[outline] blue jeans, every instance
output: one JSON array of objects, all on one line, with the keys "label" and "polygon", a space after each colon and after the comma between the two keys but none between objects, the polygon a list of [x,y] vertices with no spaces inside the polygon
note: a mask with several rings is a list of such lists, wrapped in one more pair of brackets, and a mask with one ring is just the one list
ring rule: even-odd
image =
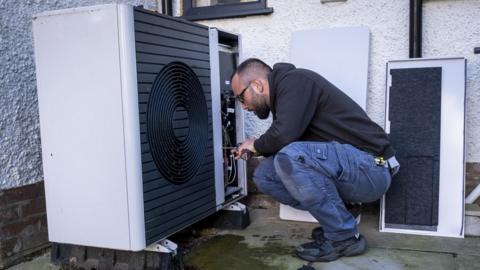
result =
[{"label": "blue jeans", "polygon": [[307,210],[321,225],[325,233],[325,237],[334,241],[340,241],[351,237],[358,233],[355,219],[346,208],[344,202],[371,202],[379,199],[387,190],[391,181],[391,176],[388,167],[376,165],[373,156],[350,145],[333,142],[306,142],[302,141],[289,144],[280,150],[276,155],[268,157],[259,164],[254,173],[253,179],[257,186],[262,192],[271,196],[281,203],[303,210]]}]

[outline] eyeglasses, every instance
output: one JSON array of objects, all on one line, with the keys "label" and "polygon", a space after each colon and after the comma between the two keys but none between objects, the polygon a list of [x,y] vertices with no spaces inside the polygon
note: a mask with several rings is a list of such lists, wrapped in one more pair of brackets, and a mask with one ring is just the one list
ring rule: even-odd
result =
[{"label": "eyeglasses", "polygon": [[251,83],[249,83],[241,92],[237,97],[236,95],[236,98],[239,102],[244,103],[244,98],[243,96],[246,90],[250,87]]}]

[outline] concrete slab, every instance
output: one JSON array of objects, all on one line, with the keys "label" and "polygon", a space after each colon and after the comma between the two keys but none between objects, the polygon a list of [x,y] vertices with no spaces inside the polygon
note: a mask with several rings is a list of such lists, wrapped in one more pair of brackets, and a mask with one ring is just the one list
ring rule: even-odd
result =
[{"label": "concrete slab", "polygon": [[456,258],[456,267],[455,269],[461,270],[480,269],[480,256],[462,255],[458,255]]},{"label": "concrete slab", "polygon": [[[284,270],[294,270],[309,264],[316,270],[327,269],[394,269],[457,269],[461,270],[480,269],[480,237],[468,237],[464,239],[385,233],[378,232],[378,216],[376,212],[363,212],[359,230],[367,239],[369,246],[368,251],[362,256],[342,258],[334,262],[327,263],[308,263],[296,257],[293,253],[296,246],[302,243],[311,241],[310,236],[311,230],[318,225],[311,223],[280,220],[278,216],[278,205],[262,202],[261,206],[250,210],[252,224],[244,230],[222,230],[207,228],[199,230],[195,227],[195,234],[187,233],[175,235],[174,239],[182,245],[190,245],[185,256],[185,262],[188,270]],[[31,261],[13,267],[8,270],[60,270],[57,266],[50,264],[49,254],[45,254]]]},{"label": "concrete slab", "polygon": [[[286,221],[278,219],[278,207],[273,207],[266,209],[254,209],[250,210],[252,223],[246,230],[208,230],[211,239],[203,244],[195,248],[185,258],[186,265],[196,270],[276,269],[285,270],[295,270],[308,263],[297,258],[293,253],[295,246],[310,241],[311,230],[318,225],[311,223]],[[316,269],[475,269],[479,269],[480,257],[476,256],[480,247],[480,238],[469,238],[461,239],[438,237],[382,233],[378,232],[378,215],[374,213],[363,213],[360,230],[369,243],[369,250],[362,256],[342,258],[334,262],[326,263],[309,263]]]},{"label": "concrete slab", "polygon": [[354,269],[376,270],[385,269],[397,270],[406,269],[443,269],[447,270],[455,269],[455,257],[451,254],[412,251],[402,250],[388,249],[370,248],[364,255],[356,257],[342,258],[336,261],[329,263],[314,263],[312,266],[316,269],[343,269],[347,270]]},{"label": "concrete slab", "polygon": [[378,217],[376,214],[368,213],[362,217],[362,221],[360,225],[360,230],[368,239],[370,246],[374,247],[395,249],[414,250],[430,252],[451,253],[455,254],[472,255],[474,256],[479,255],[480,245],[480,238],[476,237],[455,238],[427,236],[401,234],[393,233],[380,233],[378,230]]},{"label": "concrete slab", "polygon": [[[299,268],[308,263],[299,259],[292,254],[293,247],[283,245],[269,239],[265,241],[265,245],[262,248],[252,244],[247,240],[242,237],[233,235],[222,235],[215,237],[194,251],[186,257],[186,264],[194,269],[209,270],[243,270],[247,269],[252,270],[263,269],[294,270]],[[452,254],[444,253],[436,253],[390,249],[370,248],[366,254],[356,257],[342,258],[336,261],[328,263],[313,263],[309,264],[316,269],[390,269],[443,269],[447,270],[455,269],[455,258]]]}]

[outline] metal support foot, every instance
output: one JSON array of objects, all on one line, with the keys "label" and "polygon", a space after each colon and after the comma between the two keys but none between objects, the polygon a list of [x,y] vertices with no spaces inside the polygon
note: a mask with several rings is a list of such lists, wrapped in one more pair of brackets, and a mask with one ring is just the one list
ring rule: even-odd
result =
[{"label": "metal support foot", "polygon": [[178,245],[175,243],[167,239],[163,239],[146,247],[144,250],[149,251],[164,253],[169,253],[173,255],[173,256],[177,255],[177,251]]}]

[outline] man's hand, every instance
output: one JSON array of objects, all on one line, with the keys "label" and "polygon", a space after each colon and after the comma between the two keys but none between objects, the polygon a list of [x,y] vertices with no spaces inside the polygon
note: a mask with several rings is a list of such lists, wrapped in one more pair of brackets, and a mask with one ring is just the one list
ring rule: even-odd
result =
[{"label": "man's hand", "polygon": [[247,139],[237,147],[235,148],[231,151],[234,155],[236,160],[240,159],[241,158],[247,160],[253,155],[257,153],[254,147],[254,143],[255,139],[251,138],[250,138],[248,139]]}]

